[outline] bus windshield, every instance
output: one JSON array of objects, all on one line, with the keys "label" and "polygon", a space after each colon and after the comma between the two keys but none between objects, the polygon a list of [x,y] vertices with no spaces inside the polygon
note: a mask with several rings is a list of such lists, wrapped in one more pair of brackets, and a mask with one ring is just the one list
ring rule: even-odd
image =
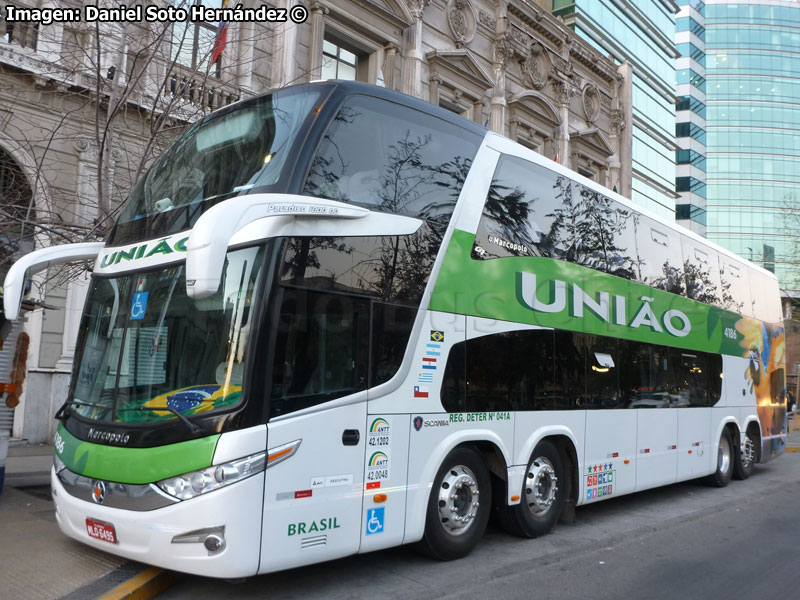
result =
[{"label": "bus windshield", "polygon": [[236,406],[241,400],[245,351],[251,324],[251,310],[264,252],[263,248],[249,248],[228,253],[220,291],[211,297],[198,301],[187,298],[183,264],[147,273],[128,274],[115,278],[94,277],[88,296],[80,330],[69,406],[74,413],[88,419],[123,423],[156,422],[207,412]]},{"label": "bus windshield", "polygon": [[304,125],[320,102],[324,87],[315,89],[287,90],[271,94],[207,117],[192,127],[160,156],[136,185],[122,211],[118,222],[108,242],[114,244],[190,229],[199,215],[211,205],[234,195],[248,193],[257,188],[263,192],[278,183],[288,166],[293,164],[290,151]]}]

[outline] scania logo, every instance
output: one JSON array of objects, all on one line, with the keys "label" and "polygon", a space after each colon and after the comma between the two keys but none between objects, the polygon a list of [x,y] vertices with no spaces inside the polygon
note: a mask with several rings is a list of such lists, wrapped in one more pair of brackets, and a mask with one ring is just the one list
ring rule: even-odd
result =
[{"label": "scania logo", "polygon": [[94,502],[98,504],[102,504],[105,498],[106,492],[106,484],[102,481],[95,481],[92,488],[92,498]]}]

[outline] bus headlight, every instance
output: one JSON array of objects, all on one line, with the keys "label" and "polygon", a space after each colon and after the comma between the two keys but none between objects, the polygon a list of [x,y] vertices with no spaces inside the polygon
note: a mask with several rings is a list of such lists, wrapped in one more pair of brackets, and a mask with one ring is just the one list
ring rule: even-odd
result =
[{"label": "bus headlight", "polygon": [[261,452],[256,454],[223,464],[169,478],[159,481],[156,485],[164,492],[181,500],[186,500],[242,480],[265,470],[266,452]]}]

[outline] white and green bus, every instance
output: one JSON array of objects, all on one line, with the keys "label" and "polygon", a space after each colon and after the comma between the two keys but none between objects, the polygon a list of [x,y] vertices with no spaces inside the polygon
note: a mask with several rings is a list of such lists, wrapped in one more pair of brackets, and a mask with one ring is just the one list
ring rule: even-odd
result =
[{"label": "white and green bus", "polygon": [[136,186],[105,242],[40,249],[15,263],[5,283],[6,314],[15,317],[26,276],[59,261],[94,259],[94,270],[80,327],[70,392],[58,414],[52,487],[59,527],[76,540],[127,558],[203,576],[237,578],[415,542],[440,560],[462,557],[478,544],[493,510],[510,533],[532,537],[548,532],[577,506],[700,476],[721,487],[781,453],[786,443],[784,343],[778,285],[774,275],[511,141],[435,106],[380,88],[349,82],[324,82],[288,88],[231,105],[203,118],[165,152]]}]

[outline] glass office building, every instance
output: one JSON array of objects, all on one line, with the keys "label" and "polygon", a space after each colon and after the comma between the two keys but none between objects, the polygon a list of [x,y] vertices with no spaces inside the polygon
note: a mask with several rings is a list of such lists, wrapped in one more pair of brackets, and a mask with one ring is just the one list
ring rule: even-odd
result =
[{"label": "glass office building", "polygon": [[708,238],[775,272],[785,290],[800,292],[797,269],[790,264],[799,258],[796,216],[800,203],[800,2],[784,0],[749,2],[707,0],[705,4],[706,32],[707,176]]},{"label": "glass office building", "polygon": [[632,149],[632,200],[670,219],[674,218],[676,201],[675,184],[675,158],[678,147],[675,142],[675,61],[678,56],[674,42],[676,4],[670,0],[553,0],[553,14],[563,17],[565,21],[576,33],[620,64],[627,61],[632,67],[632,104],[633,116]]},{"label": "glass office building", "polygon": [[706,129],[706,91],[705,6],[703,0],[678,0],[679,10],[676,17],[675,43],[680,56],[676,62],[676,142],[680,148],[676,153],[676,190],[678,197],[676,204],[676,220],[685,227],[701,235],[706,235],[707,218],[706,153],[707,134]]}]

